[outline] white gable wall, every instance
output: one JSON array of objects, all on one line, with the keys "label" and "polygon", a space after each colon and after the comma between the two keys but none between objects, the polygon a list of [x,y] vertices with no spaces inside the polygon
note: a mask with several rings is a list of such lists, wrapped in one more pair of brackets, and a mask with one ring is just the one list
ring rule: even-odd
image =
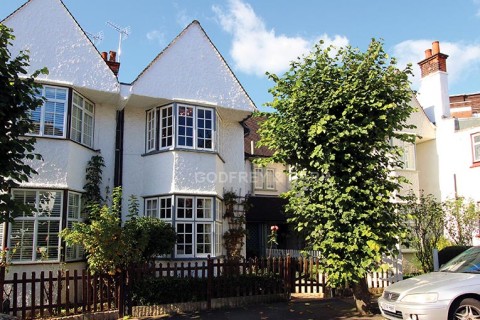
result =
[{"label": "white gable wall", "polygon": [[27,69],[29,73],[47,66],[49,75],[42,75],[37,79],[46,81],[89,88],[99,91],[111,92],[115,93],[119,91],[119,85],[117,79],[101,57],[99,53],[63,5],[59,0],[32,0],[19,10],[3,21],[5,25],[13,29],[13,33],[16,38],[11,49],[12,56],[17,56],[20,50],[29,50],[30,65]]},{"label": "white gable wall", "polygon": [[248,111],[254,111],[255,107],[218,52],[213,46],[199,24],[194,22],[169,46],[153,62],[133,84],[133,94],[137,95],[164,98],[174,100],[178,99],[186,101],[198,101],[233,109]]}]

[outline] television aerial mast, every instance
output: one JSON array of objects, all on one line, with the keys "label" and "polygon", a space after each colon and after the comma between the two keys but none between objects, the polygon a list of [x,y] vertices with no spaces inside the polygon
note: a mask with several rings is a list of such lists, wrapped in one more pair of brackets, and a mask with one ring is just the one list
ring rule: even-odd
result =
[{"label": "television aerial mast", "polygon": [[120,62],[121,49],[121,45],[122,41],[127,39],[131,32],[131,30],[130,26],[123,28],[122,28],[115,24],[109,21],[107,21],[106,24],[113,28],[115,30],[119,33],[119,42],[117,54],[118,58],[118,62]]},{"label": "television aerial mast", "polygon": [[104,35],[103,31],[101,31],[96,34],[95,35],[88,32],[85,32],[87,35],[91,40],[95,46],[98,44],[100,44],[104,37]]}]

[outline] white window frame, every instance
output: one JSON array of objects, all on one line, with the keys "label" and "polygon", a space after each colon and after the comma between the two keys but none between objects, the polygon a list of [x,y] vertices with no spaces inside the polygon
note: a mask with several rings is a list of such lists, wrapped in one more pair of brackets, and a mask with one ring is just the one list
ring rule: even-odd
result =
[{"label": "white window frame", "polygon": [[[176,146],[187,149],[196,149],[196,113],[195,106],[180,104],[178,104],[176,108],[177,111],[176,114]],[[182,107],[186,110],[191,109],[193,113],[190,115],[182,115],[180,114]],[[185,131],[184,134],[180,135],[180,127],[184,127]],[[192,144],[191,146],[186,143],[187,139],[192,139]],[[180,144],[180,138],[185,138],[185,144]],[[187,134],[188,129],[191,129],[192,133],[191,136]],[[181,118],[185,118],[185,123],[181,125]],[[190,126],[188,123],[189,118],[192,120],[192,124]]]},{"label": "white window frame", "polygon": [[[61,239],[58,235],[62,228],[63,204],[63,190],[25,189],[12,189],[12,198],[17,194],[19,198],[23,192],[23,199],[17,198],[23,203],[25,203],[27,193],[34,194],[35,203],[31,203],[35,208],[31,215],[25,216],[24,214],[14,217],[15,222],[11,228],[9,228],[8,242],[7,246],[15,249],[15,253],[13,253],[11,257],[13,262],[27,262],[60,261],[60,243]],[[57,251],[57,256],[42,259],[41,251],[44,246],[39,246],[39,224],[44,222],[56,222],[58,225],[58,229],[48,233],[46,239],[47,243],[47,247],[55,247]],[[24,241],[23,235],[27,234],[24,230],[17,235],[21,237],[20,244],[17,240],[16,235],[12,234],[15,224],[22,223],[22,225],[31,223],[33,231],[28,233],[29,236],[31,234],[32,238],[31,255],[24,257],[24,249],[28,255],[28,248],[23,245]],[[45,216],[40,210],[42,206],[41,199],[41,195],[50,193],[54,195],[52,207],[57,206],[58,210],[58,216]],[[48,246],[49,239],[52,235],[58,238],[55,246]],[[56,203],[56,197],[59,196],[59,203]]]},{"label": "white window frame", "polygon": [[[69,92],[68,88],[45,85],[39,88],[39,96],[43,97],[46,99],[41,106],[30,112],[32,120],[36,123],[34,119],[34,115],[38,113],[38,130],[34,130],[36,131],[29,134],[42,137],[66,138],[67,124],[67,114],[69,98]],[[50,134],[46,134],[45,131],[46,130],[47,106],[48,103],[63,104],[63,112],[53,113],[56,115],[63,115],[62,130],[62,135]],[[51,98],[46,98],[46,91],[49,89],[65,91],[65,99]],[[54,121],[53,132],[55,127],[55,122]]]},{"label": "white window frame", "polygon": [[[195,257],[195,223],[192,221],[179,221],[175,223],[175,228],[177,235],[177,242],[175,245],[175,257]],[[183,227],[190,226],[191,228],[191,234],[186,231],[180,233],[180,226],[185,226]],[[189,246],[191,247],[191,253],[185,253],[185,248]],[[184,239],[191,235],[191,241],[189,242]],[[179,238],[183,236],[184,241],[182,242]],[[183,250],[179,250],[179,246],[183,246]]]},{"label": "white window frame", "polygon": [[[196,149],[201,150],[207,150],[212,151],[214,150],[215,132],[215,110],[210,108],[196,107],[195,112],[195,121],[196,137],[195,141],[196,145]],[[199,143],[203,138],[204,142],[204,146],[208,140],[211,144],[211,148],[203,147],[199,147]],[[203,111],[204,117],[200,119],[199,112],[200,110]],[[199,121],[203,120],[204,122],[203,128],[199,126]],[[210,120],[210,128],[206,128],[206,122]],[[210,138],[205,137],[205,133],[210,132]],[[205,117],[208,111],[211,114],[210,118]],[[201,136],[200,132],[203,130],[204,132],[204,137],[199,137]]]},{"label": "white window frame", "polygon": [[[72,99],[72,106],[70,124],[70,139],[85,145],[89,147],[93,147],[94,131],[94,123],[95,119],[94,115],[95,109],[95,105],[89,100],[73,90]],[[81,113],[79,119],[74,118],[74,110],[76,107]],[[80,131],[74,124],[74,120],[80,121]],[[81,105],[75,102],[75,97],[81,98]],[[92,122],[89,124],[87,120],[89,116]],[[88,110],[88,106],[91,106],[91,110]],[[79,135],[79,139],[73,135]],[[89,130],[92,135],[89,135]],[[90,130],[88,129],[90,124]]]},{"label": "white window frame", "polygon": [[[176,196],[175,203],[176,203],[175,212],[175,228],[178,236],[179,232],[179,225],[191,225],[193,231],[191,243],[180,242],[178,238],[175,247],[175,256],[179,258],[204,258],[209,255],[213,256],[218,253],[216,246],[216,233],[215,216],[216,211],[214,205],[215,201],[215,197],[199,196]],[[200,244],[204,247],[208,244],[210,248],[210,252],[199,252],[198,242],[200,234],[198,233],[199,225],[208,225],[210,229],[209,236],[204,238],[209,238],[210,243],[203,242]],[[192,201],[192,218],[185,217],[182,215],[179,216],[179,210],[183,210],[183,208],[190,208],[185,206],[181,207],[179,205],[179,199],[188,199]],[[208,209],[210,214],[208,218],[204,217],[198,218],[198,209]],[[179,244],[181,246],[192,245],[192,254],[185,254],[183,250],[179,250]],[[199,207],[199,200],[209,200],[203,203],[208,203],[208,207]]]},{"label": "white window frame", "polygon": [[[160,117],[159,140],[159,150],[171,149],[174,145],[175,127],[175,122],[174,105],[170,105],[159,108]],[[164,131],[168,132],[169,128],[171,131],[171,133],[164,136]],[[164,140],[167,140],[167,143],[164,144]],[[170,139],[170,143],[168,143],[168,139]],[[166,124],[164,123],[166,120]],[[170,124],[169,122],[170,119]]]},{"label": "white window frame", "polygon": [[147,125],[146,134],[146,151],[148,152],[156,150],[157,124],[157,109],[155,108],[148,111],[146,117],[147,115],[146,121]]},{"label": "white window frame", "polygon": [[[472,150],[473,162],[480,162],[480,133],[476,133],[471,135]],[[474,141],[477,140],[478,138],[478,141]]]},{"label": "white window frame", "polygon": [[[173,205],[172,207],[173,201],[172,196],[167,196],[165,197],[160,197],[159,200],[159,219],[163,220],[167,222],[172,223],[171,222],[173,218]],[[168,205],[168,202],[170,202],[170,205]]]},{"label": "white window frame", "polygon": [[254,182],[253,180],[254,189],[257,190],[275,191],[276,189],[276,178],[275,169],[273,168],[266,167],[266,168],[254,166],[254,177],[253,175]]},{"label": "white window frame", "polygon": [[[214,232],[215,227],[213,222],[207,222],[199,221],[195,223],[194,246],[194,253],[196,257],[201,258],[205,258],[212,254],[214,251],[215,239],[213,238],[215,233]],[[205,231],[205,228],[202,233],[199,230],[201,225],[202,227],[211,229],[209,231]],[[211,248],[209,252],[204,249],[208,246]],[[202,235],[204,239],[203,241],[199,240]],[[203,249],[200,253],[200,249],[199,251],[200,245]],[[209,241],[208,243],[205,239],[208,237]]]},{"label": "white window frame", "polygon": [[[74,223],[81,223],[85,221],[85,214],[82,209],[82,196],[80,193],[72,192],[68,192],[67,220],[67,228],[72,228]],[[70,246],[66,245],[65,254],[65,260],[70,261],[83,259],[85,251],[81,245],[76,245]]]},{"label": "white window frame", "polygon": [[145,208],[144,212],[145,212],[144,216],[146,217],[159,218],[159,199],[157,198],[149,198],[145,199]]},{"label": "white window frame", "polygon": [[[218,151],[219,132],[220,120],[219,116],[214,108],[178,103],[158,107],[147,111],[146,118],[146,127],[145,148],[147,153],[158,150],[185,149],[204,151]],[[180,114],[182,110],[189,110],[188,116]],[[199,111],[204,111],[204,118],[199,118]],[[200,147],[199,139],[205,142],[203,147]],[[192,141],[191,145],[187,145],[187,139]],[[212,147],[204,147],[209,142]],[[180,143],[180,139],[184,139],[183,144]],[[210,112],[210,117],[205,116]],[[198,125],[203,121],[203,126]],[[211,123],[207,128],[207,122]],[[199,134],[203,131],[203,137]],[[187,121],[191,121],[190,125]],[[182,135],[180,131],[184,131]]]},{"label": "white window frame", "polygon": [[276,190],[275,179],[275,169],[271,168],[265,168],[264,173],[264,186],[265,190]]}]

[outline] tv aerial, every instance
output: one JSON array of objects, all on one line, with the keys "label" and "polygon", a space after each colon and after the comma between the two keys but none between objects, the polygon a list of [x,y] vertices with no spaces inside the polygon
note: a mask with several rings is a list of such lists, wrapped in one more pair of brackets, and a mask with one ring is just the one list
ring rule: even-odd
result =
[{"label": "tv aerial", "polygon": [[117,25],[110,21],[107,21],[106,24],[113,28],[115,30],[119,33],[119,42],[117,54],[118,58],[118,62],[120,62],[121,49],[121,45],[122,41],[127,39],[131,32],[131,30],[130,26],[123,28]]},{"label": "tv aerial", "polygon": [[104,35],[103,31],[101,31],[96,34],[95,35],[88,32],[85,32],[89,38],[90,38],[94,45],[100,44],[104,37]]}]

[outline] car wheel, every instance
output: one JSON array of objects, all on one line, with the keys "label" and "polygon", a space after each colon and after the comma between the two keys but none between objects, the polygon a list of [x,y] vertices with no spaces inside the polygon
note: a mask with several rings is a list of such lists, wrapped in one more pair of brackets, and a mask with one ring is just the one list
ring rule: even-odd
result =
[{"label": "car wheel", "polygon": [[480,319],[480,301],[472,298],[468,298],[460,301],[460,303],[455,304],[451,310],[449,320],[469,320]]}]

